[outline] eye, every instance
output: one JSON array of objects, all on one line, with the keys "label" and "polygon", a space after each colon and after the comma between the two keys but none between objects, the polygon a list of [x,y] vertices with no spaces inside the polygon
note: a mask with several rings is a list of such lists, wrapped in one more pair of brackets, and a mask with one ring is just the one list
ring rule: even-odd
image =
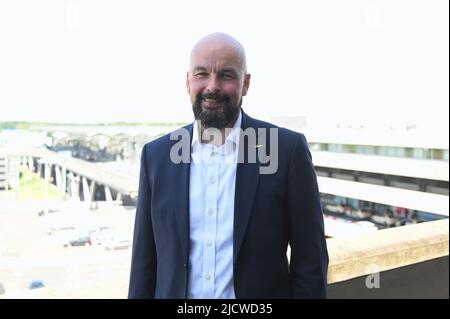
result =
[{"label": "eye", "polygon": [[207,77],[208,75],[208,73],[206,72],[198,72],[194,74],[195,77],[200,78]]},{"label": "eye", "polygon": [[222,75],[222,79],[223,78],[228,80],[229,79],[234,79],[234,78],[233,74],[229,73],[223,73]]}]

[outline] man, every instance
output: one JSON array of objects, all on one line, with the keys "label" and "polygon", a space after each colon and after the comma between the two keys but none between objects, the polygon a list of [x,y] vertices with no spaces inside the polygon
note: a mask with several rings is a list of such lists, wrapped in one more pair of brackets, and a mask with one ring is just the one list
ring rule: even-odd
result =
[{"label": "man", "polygon": [[[131,298],[326,298],[328,257],[323,226],[323,219],[317,183],[306,141],[303,135],[250,117],[241,110],[242,97],[247,95],[251,75],[247,73],[245,52],[241,44],[229,35],[217,33],[202,38],[193,48],[186,82],[196,121],[174,133],[162,137],[145,145],[142,154],[138,200],[136,214],[129,293]],[[177,158],[181,150],[183,160]],[[286,254],[290,245],[290,259]]]}]

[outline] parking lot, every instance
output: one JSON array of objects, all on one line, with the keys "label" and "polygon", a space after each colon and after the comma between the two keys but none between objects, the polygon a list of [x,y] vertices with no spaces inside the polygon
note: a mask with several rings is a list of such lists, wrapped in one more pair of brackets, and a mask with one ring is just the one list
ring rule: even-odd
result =
[{"label": "parking lot", "polygon": [[[4,293],[0,294],[0,298],[126,298],[128,286],[128,280],[131,255],[131,248],[106,250],[102,245],[64,246],[54,233],[49,236],[49,218],[37,215],[41,208],[41,204],[37,202],[22,203],[13,201],[3,201],[0,206],[0,283],[3,287]],[[128,207],[99,205],[98,210],[92,211],[78,204],[65,206],[64,217],[73,214],[80,217],[82,221],[88,215],[91,223],[110,227],[131,240],[134,220],[134,207]],[[41,287],[36,289],[29,289],[34,281],[34,286]]]}]

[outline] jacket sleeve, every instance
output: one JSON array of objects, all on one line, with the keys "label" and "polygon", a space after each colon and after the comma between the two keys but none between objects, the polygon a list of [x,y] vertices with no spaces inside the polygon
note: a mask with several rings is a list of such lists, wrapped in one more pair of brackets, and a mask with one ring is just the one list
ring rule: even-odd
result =
[{"label": "jacket sleeve", "polygon": [[154,298],[156,282],[156,251],[153,233],[153,229],[151,217],[151,193],[150,180],[148,174],[148,168],[149,162],[147,161],[146,146],[143,147],[141,159],[138,196],[136,212],[132,250],[132,256],[130,276],[128,298]]},{"label": "jacket sleeve", "polygon": [[290,261],[290,276],[293,298],[326,298],[327,294],[327,280],[328,256],[324,230],[324,222],[317,181],[313,166],[310,152],[305,138],[301,133],[297,140],[290,158],[288,178],[288,190],[287,201],[288,207],[291,254]]}]

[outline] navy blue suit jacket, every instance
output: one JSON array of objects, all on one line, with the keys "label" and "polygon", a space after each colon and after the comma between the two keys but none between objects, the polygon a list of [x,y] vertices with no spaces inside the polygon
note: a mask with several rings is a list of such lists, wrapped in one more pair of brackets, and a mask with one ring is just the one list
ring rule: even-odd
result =
[{"label": "navy blue suit jacket", "polygon": [[[318,186],[306,140],[302,134],[278,127],[278,170],[273,174],[260,174],[259,168],[262,164],[259,160],[255,163],[244,162],[237,165],[234,211],[233,257],[235,294],[237,298],[326,298],[328,258]],[[138,199],[136,214],[129,291],[129,298],[187,298],[189,263],[189,185],[190,163],[173,163],[170,158],[170,149],[178,140],[172,140],[166,135],[145,145],[142,152]],[[242,128],[265,128],[268,133],[259,135],[258,143],[270,150],[269,129],[277,126],[248,117],[243,111]],[[291,248],[290,263],[286,254],[288,243]],[[247,139],[241,139],[245,150],[248,145]],[[183,128],[189,130],[192,139],[192,124]]]}]

